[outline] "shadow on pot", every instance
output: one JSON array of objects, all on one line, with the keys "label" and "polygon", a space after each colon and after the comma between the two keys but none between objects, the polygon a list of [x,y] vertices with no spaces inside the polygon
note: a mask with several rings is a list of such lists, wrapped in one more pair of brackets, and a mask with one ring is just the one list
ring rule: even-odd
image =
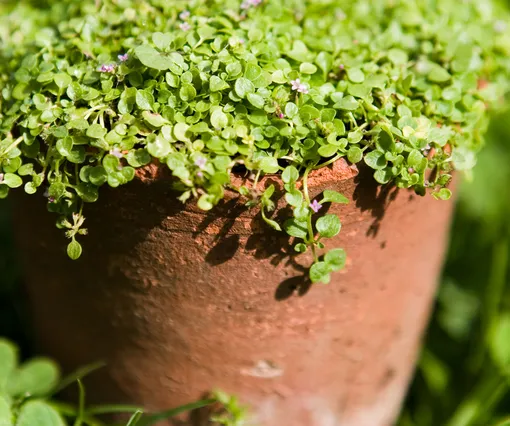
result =
[{"label": "shadow on pot", "polygon": [[389,204],[396,199],[399,189],[391,184],[383,185],[378,184],[374,179],[369,180],[361,173],[354,178],[355,186],[353,197],[357,207],[363,212],[369,210],[374,220],[367,231],[366,235],[375,238],[378,234],[381,222],[384,217],[386,211]]}]

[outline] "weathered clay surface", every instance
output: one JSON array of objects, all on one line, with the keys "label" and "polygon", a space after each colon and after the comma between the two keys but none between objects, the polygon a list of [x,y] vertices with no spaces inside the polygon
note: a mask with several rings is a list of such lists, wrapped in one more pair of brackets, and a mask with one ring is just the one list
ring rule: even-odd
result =
[{"label": "weathered clay surface", "polygon": [[[167,178],[152,180],[149,172],[139,181],[113,191],[103,190],[100,201],[85,208],[90,236],[83,238],[84,255],[77,263],[65,258],[65,240],[53,224],[54,217],[44,211],[44,199],[26,197],[16,206],[17,233],[36,330],[41,348],[61,361],[67,370],[101,359],[108,361],[108,367],[89,378],[87,395],[95,401],[137,403],[155,411],[196,400],[215,387],[237,395],[254,410],[253,424],[264,426],[389,426],[396,416],[414,366],[419,341],[427,319],[441,263],[453,203],[415,196],[411,192],[376,186],[369,171],[358,171],[339,161],[333,168],[322,170],[310,179],[312,196],[328,188],[339,190],[352,200],[349,205],[329,208],[342,216],[343,232],[327,245],[346,248],[349,258],[345,271],[333,275],[331,285],[310,285],[303,275],[310,259],[293,256],[293,250],[284,234],[271,231],[232,197],[207,215],[190,206],[183,208],[171,191]],[[202,425],[199,419],[181,424]]]}]

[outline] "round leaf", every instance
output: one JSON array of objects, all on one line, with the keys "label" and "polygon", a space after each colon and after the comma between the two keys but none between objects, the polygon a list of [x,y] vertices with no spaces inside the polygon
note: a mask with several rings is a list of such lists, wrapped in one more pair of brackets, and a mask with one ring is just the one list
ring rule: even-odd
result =
[{"label": "round leaf", "polygon": [[344,268],[346,261],[346,253],[344,249],[335,249],[331,250],[324,256],[324,260],[329,266],[332,271],[338,271]]},{"label": "round leaf", "polygon": [[309,273],[310,278],[313,283],[321,282],[327,285],[330,281],[330,274],[331,270],[330,266],[325,262],[316,262],[311,266]]},{"label": "round leaf", "polygon": [[44,396],[51,392],[58,383],[60,376],[60,371],[57,365],[51,360],[44,358],[33,359],[24,364],[15,371],[10,377],[6,386],[7,393],[12,396],[19,396],[27,394],[34,396]]},{"label": "round leaf", "polygon": [[332,214],[328,214],[318,219],[316,223],[316,228],[320,235],[326,238],[330,238],[335,236],[339,233],[341,228],[341,224],[340,220],[337,215]]},{"label": "round leaf", "polygon": [[12,173],[6,173],[4,176],[3,183],[7,185],[8,187],[12,188],[16,188],[20,187],[23,183],[22,179],[17,175]]},{"label": "round leaf", "polygon": [[73,240],[68,244],[67,249],[67,253],[70,259],[75,260],[76,260],[81,256],[82,252],[82,248],[80,243],[75,240]]},{"label": "round leaf", "polygon": [[54,408],[43,401],[37,400],[31,400],[24,404],[21,408],[16,424],[16,426],[67,426],[60,415]]}]

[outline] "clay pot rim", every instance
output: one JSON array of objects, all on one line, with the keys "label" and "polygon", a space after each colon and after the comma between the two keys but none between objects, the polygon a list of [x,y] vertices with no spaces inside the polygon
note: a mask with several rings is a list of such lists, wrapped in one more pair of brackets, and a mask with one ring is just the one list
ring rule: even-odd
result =
[{"label": "clay pot rim", "polygon": [[[331,164],[311,171],[308,177],[308,186],[312,187],[320,185],[328,181],[347,181],[359,175],[361,167],[355,164],[349,163],[343,156]],[[146,184],[151,184],[161,180],[165,181],[174,179],[167,166],[157,162],[154,162],[136,170],[135,178],[140,182]],[[265,183],[277,181],[283,186],[283,182],[281,178],[282,173],[267,173],[257,182],[261,187],[265,187]],[[230,172],[232,186],[241,186],[252,179],[242,176],[240,173]],[[225,193],[229,192],[238,193],[225,186]]]}]

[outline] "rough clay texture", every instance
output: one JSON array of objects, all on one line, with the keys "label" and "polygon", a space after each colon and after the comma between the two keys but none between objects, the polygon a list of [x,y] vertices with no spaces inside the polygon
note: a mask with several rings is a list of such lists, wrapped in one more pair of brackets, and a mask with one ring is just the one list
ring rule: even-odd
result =
[{"label": "rough clay texture", "polygon": [[[304,275],[311,259],[295,256],[285,234],[272,231],[230,194],[222,205],[207,214],[177,201],[165,176],[154,179],[150,169],[139,180],[119,189],[102,191],[100,201],[85,208],[90,236],[81,239],[84,245],[83,257],[75,263],[66,258],[64,238],[53,226],[54,217],[45,212],[43,197],[21,197],[16,206],[17,233],[36,332],[42,350],[60,360],[66,370],[103,359],[109,366],[89,378],[87,395],[92,401],[138,403],[151,410],[164,409],[197,400],[216,387],[239,396],[253,411],[252,425],[269,426],[389,426],[395,420],[413,370],[420,338],[427,320],[441,264],[453,204],[375,184],[369,170],[359,170],[341,161],[316,173],[310,179],[312,197],[325,189],[336,189],[352,199],[350,205],[329,207],[329,212],[338,212],[344,225],[340,235],[327,243],[329,247],[344,247],[348,253],[347,269],[333,275],[331,285],[310,285]],[[196,413],[179,421],[161,424],[204,425],[207,415]],[[282,209],[276,215],[283,217],[289,213]]]}]

